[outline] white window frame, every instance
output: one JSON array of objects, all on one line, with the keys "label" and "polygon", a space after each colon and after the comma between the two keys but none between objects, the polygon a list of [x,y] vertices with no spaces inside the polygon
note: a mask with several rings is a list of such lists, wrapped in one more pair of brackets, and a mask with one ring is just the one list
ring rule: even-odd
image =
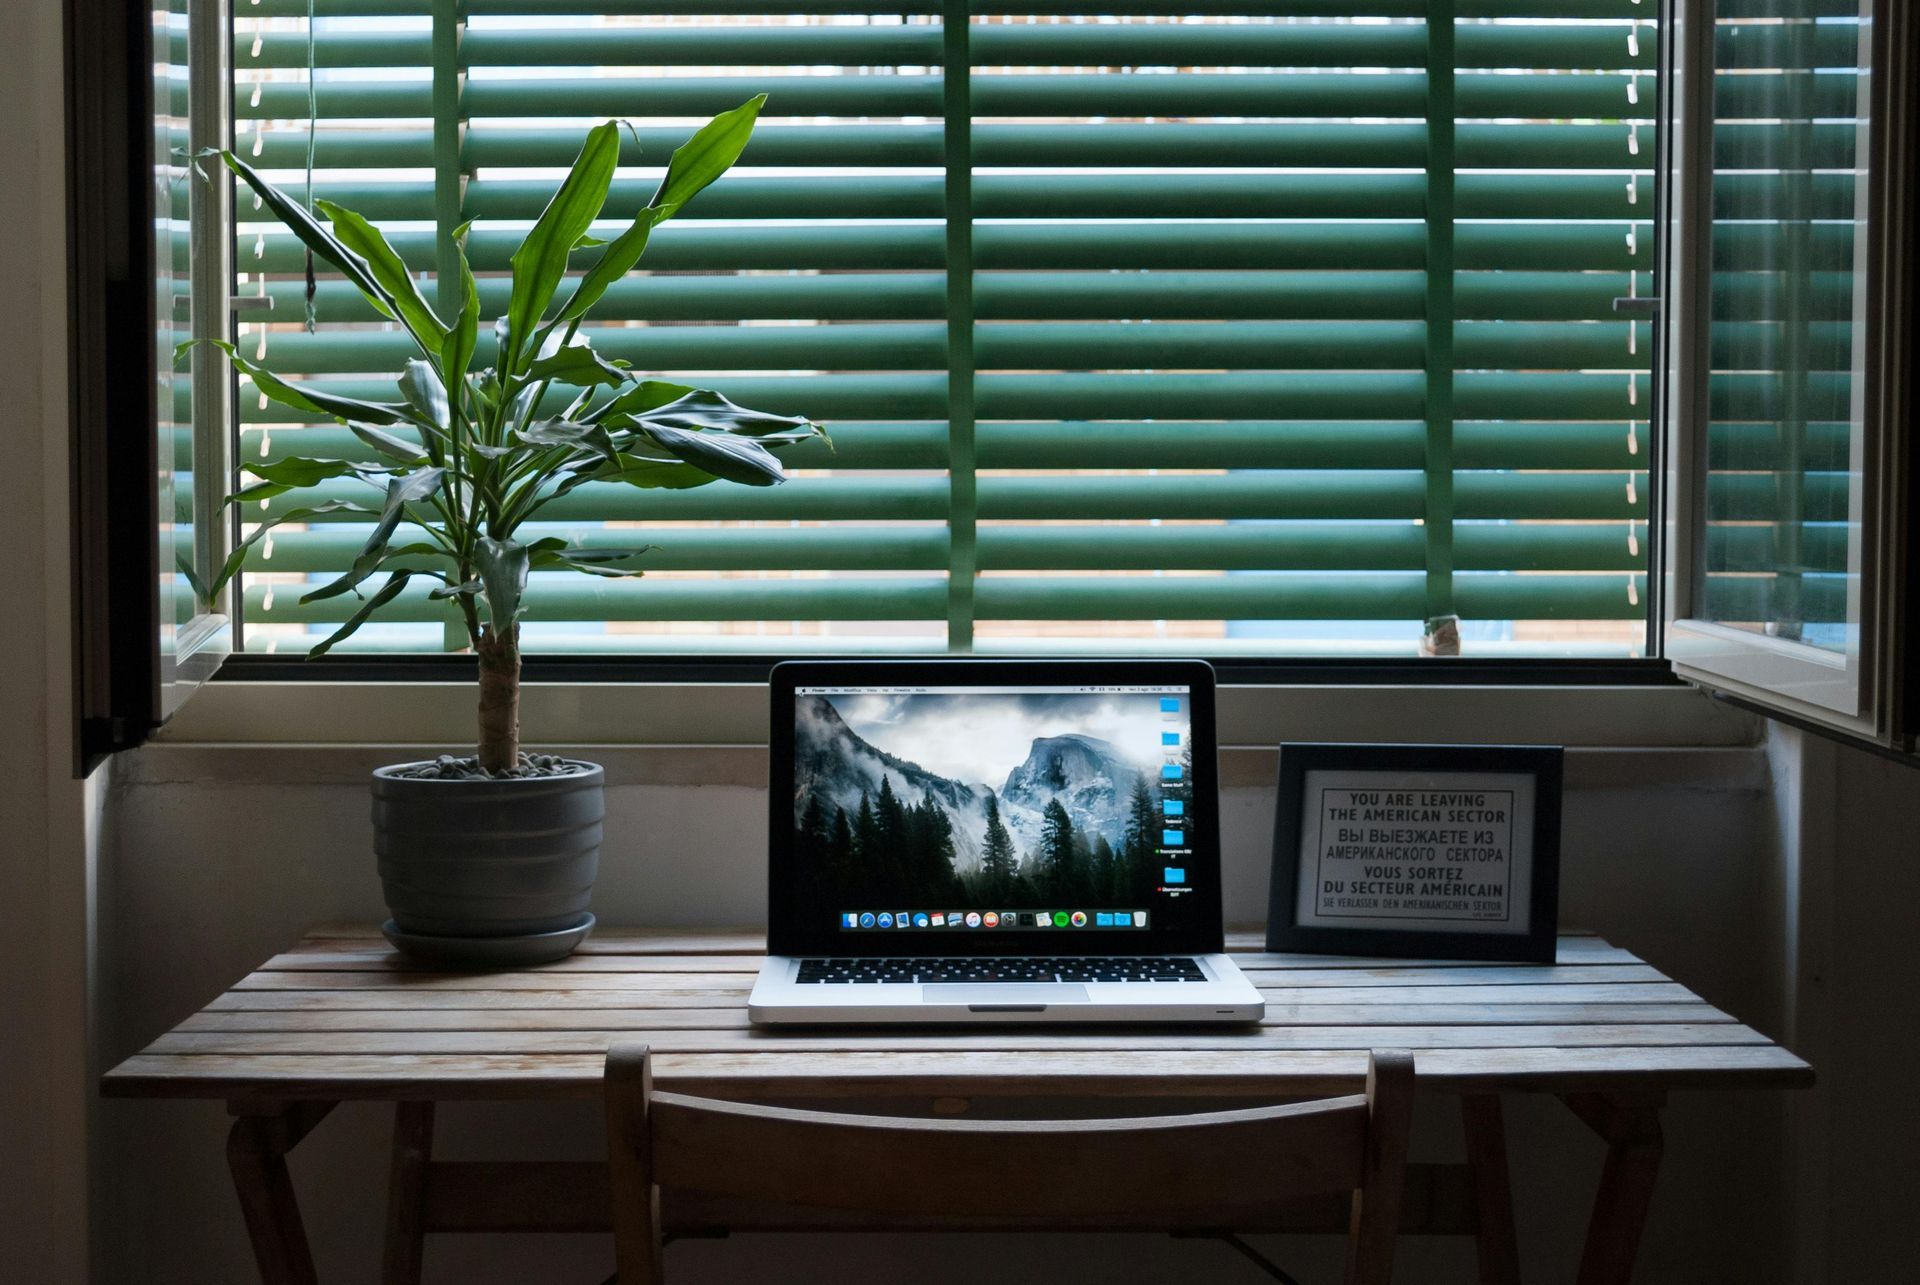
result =
[{"label": "white window frame", "polygon": [[[206,163],[201,154],[231,145],[231,17],[229,0],[189,0],[189,84],[187,180],[189,186],[191,265],[188,281],[191,334],[231,342],[234,331],[229,291],[233,280],[232,229],[232,184],[224,166]],[[193,565],[204,583],[211,583],[230,546],[231,521],[222,500],[230,477],[234,386],[224,356],[204,345],[194,348],[187,373],[162,364],[155,396],[170,399],[175,380],[191,382],[193,473]],[[164,723],[180,710],[231,653],[232,633],[224,589],[216,602],[175,627],[162,608],[162,639],[158,671],[159,716]],[[162,522],[168,520],[172,500],[171,461],[163,450],[159,478]],[[165,211],[171,196],[160,176],[168,167],[156,160],[156,213]],[[166,364],[173,354],[163,352],[158,359]],[[168,566],[155,569],[161,575],[174,571]]]},{"label": "white window frame", "polygon": [[1663,166],[1666,253],[1661,294],[1669,304],[1663,344],[1666,442],[1663,592],[1664,652],[1679,677],[1809,722],[1884,745],[1894,743],[1892,666],[1900,653],[1890,633],[1898,624],[1898,577],[1886,546],[1897,515],[1891,435],[1899,427],[1886,412],[1897,373],[1882,357],[1886,316],[1889,177],[1887,130],[1890,26],[1871,0],[1860,0],[1870,37],[1861,50],[1865,114],[1857,155],[1868,159],[1870,178],[1857,203],[1855,341],[1849,484],[1848,619],[1857,625],[1841,653],[1728,626],[1698,616],[1694,596],[1701,579],[1708,427],[1708,327],[1711,274],[1713,7],[1702,0],[1674,0],[1668,32],[1672,62],[1666,72],[1671,113]]}]

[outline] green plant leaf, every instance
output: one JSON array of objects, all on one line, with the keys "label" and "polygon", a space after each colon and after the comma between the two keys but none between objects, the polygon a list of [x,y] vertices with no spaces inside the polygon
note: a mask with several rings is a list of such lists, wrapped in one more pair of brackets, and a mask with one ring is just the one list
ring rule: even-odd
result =
[{"label": "green plant leaf", "polygon": [[585,340],[558,347],[552,354],[540,356],[529,366],[527,378],[538,381],[553,381],[576,387],[599,385],[621,386],[633,379],[628,371],[601,358]]},{"label": "green plant leaf", "polygon": [[248,550],[275,527],[287,522],[306,522],[324,515],[337,512],[376,513],[371,507],[348,501],[327,501],[317,505],[293,509],[265,520],[249,535],[238,543],[220,569],[206,597],[210,598],[228,583],[241,568]]},{"label": "green plant leaf", "polygon": [[605,565],[641,556],[659,547],[651,545],[628,548],[566,548],[564,541],[555,541],[563,547],[556,549],[543,549],[538,546],[548,543],[541,540],[534,548],[532,563],[533,569],[554,570],[567,570],[606,577],[638,577],[644,574],[641,569],[621,568]]},{"label": "green plant leaf", "polygon": [[607,578],[640,578],[646,574],[643,570],[637,569],[619,568],[585,564],[571,559],[557,559],[551,569],[570,571]]},{"label": "green plant leaf", "polygon": [[355,435],[379,453],[402,464],[413,465],[427,462],[427,457],[419,445],[367,425],[349,422],[347,426]]},{"label": "green plant leaf", "polygon": [[289,485],[265,481],[258,481],[242,487],[227,496],[224,503],[229,504],[251,501],[266,501],[298,489]]},{"label": "green plant leaf", "polygon": [[665,176],[648,205],[655,225],[677,214],[686,203],[730,168],[746,146],[766,97],[763,93],[732,110],[718,115],[673,153]]},{"label": "green plant leaf", "polygon": [[385,501],[377,520],[350,568],[335,580],[302,596],[299,602],[310,603],[355,590],[360,583],[375,572],[386,553],[392,534],[405,514],[405,505],[426,499],[441,487],[446,473],[445,468],[429,467],[389,479]]},{"label": "green plant leaf", "polygon": [[531,336],[562,279],[574,243],[586,233],[604,205],[618,158],[619,146],[617,127],[610,122],[592,128],[571,170],[512,258],[512,286],[499,367],[506,377],[520,373],[520,346]]},{"label": "green plant leaf", "polygon": [[620,561],[657,551],[660,546],[650,545],[627,547],[569,547],[565,540],[557,537],[548,537],[529,545],[534,569],[542,569],[557,560],[596,564]]},{"label": "green plant leaf", "polygon": [[724,432],[695,432],[647,422],[639,428],[663,448],[683,461],[725,480],[747,485],[762,486],[778,485],[786,480],[785,472],[777,459],[766,448],[751,440]]},{"label": "green plant leaf", "polygon": [[453,235],[461,289],[460,309],[449,329],[440,351],[442,367],[449,388],[458,388],[463,382],[477,346],[479,307],[476,282],[465,251],[466,232],[469,224],[463,224]]},{"label": "green plant leaf", "polygon": [[356,418],[382,426],[413,421],[413,411],[409,407],[343,397],[304,385],[298,385],[281,379],[271,371],[241,355],[231,343],[214,339],[190,340],[188,345],[204,343],[222,350],[238,369],[252,378],[258,390],[271,399],[294,409],[329,416],[344,423]]},{"label": "green plant leaf", "polygon": [[610,462],[616,459],[615,447],[603,426],[550,419],[532,424],[516,433],[520,440],[530,445],[542,447],[568,447],[590,451]]},{"label": "green plant leaf", "polygon": [[553,323],[555,327],[566,325],[583,317],[610,287],[635,267],[645,252],[653,225],[651,213],[643,211],[606,249],[582,277]]},{"label": "green plant leaf", "polygon": [[604,422],[610,416],[619,415],[637,416],[672,403],[699,391],[690,386],[665,381],[645,380],[631,386],[585,416],[586,422]]},{"label": "green plant leaf", "polygon": [[430,592],[429,598],[433,600],[445,600],[465,596],[470,597],[479,594],[483,588],[479,579],[472,579],[458,584],[444,584]]},{"label": "green plant leaf", "polygon": [[804,418],[781,416],[741,407],[718,393],[704,389],[690,391],[685,395],[656,409],[632,413],[636,427],[665,427],[694,432],[720,431],[760,439],[763,443],[775,439],[791,442],[819,435],[819,428]]},{"label": "green plant leaf", "polygon": [[397,317],[394,303],[362,258],[344,245],[297,202],[263,179],[247,164],[229,150],[218,153],[230,169],[260,196],[263,202],[309,249],[343,273],[368,299],[380,314],[391,319]]},{"label": "green plant leaf", "polygon": [[263,480],[246,486],[227,497],[226,503],[269,499],[291,491],[311,487],[333,478],[349,475],[372,481],[389,470],[382,466],[371,466],[353,461],[316,459],[303,457],[289,457],[270,462],[246,462],[239,467]]},{"label": "green plant leaf", "polygon": [[427,499],[443,485],[447,470],[443,468],[430,467],[416,470],[406,475],[389,479],[386,498],[373,532],[369,540],[370,546],[376,538],[383,546],[404,516],[405,505]]},{"label": "green plant leaf", "polygon": [[316,485],[322,481],[352,473],[371,471],[368,466],[353,461],[321,459],[304,457],[288,457],[275,461],[266,462],[250,461],[239,466],[247,472],[290,488],[302,488]]},{"label": "green plant leaf", "polygon": [[617,467],[602,466],[606,471],[587,480],[614,480],[645,489],[689,489],[709,484],[720,479],[716,474],[691,464],[676,461],[661,461],[638,457],[622,452]]},{"label": "green plant leaf", "polygon": [[339,242],[363,260],[372,276],[390,300],[399,321],[406,326],[424,351],[437,356],[449,331],[421,294],[404,262],[379,230],[358,213],[327,200],[314,201],[315,208],[327,217]]},{"label": "green plant leaf", "polygon": [[184,553],[176,552],[175,557],[176,569],[188,583],[197,602],[204,607],[211,603],[212,594],[192,563]]},{"label": "green plant leaf", "polygon": [[483,593],[488,605],[490,625],[497,636],[508,633],[520,617],[522,599],[530,568],[530,554],[527,546],[511,540],[498,540],[483,534],[476,542],[473,552],[473,561],[483,585]]},{"label": "green plant leaf", "polygon": [[533,413],[543,390],[539,382],[527,382],[513,397],[508,406],[504,422],[510,429],[524,425]]},{"label": "green plant leaf", "polygon": [[429,362],[419,359],[410,359],[405,362],[398,386],[404,400],[417,416],[417,422],[429,423],[444,435],[450,424],[450,410],[447,392],[438,374]]},{"label": "green plant leaf", "polygon": [[341,627],[307,653],[307,659],[317,658],[356,631],[373,613],[396,597],[412,577],[419,575],[434,575],[435,573],[404,569],[394,571],[379,591],[365,601]]}]

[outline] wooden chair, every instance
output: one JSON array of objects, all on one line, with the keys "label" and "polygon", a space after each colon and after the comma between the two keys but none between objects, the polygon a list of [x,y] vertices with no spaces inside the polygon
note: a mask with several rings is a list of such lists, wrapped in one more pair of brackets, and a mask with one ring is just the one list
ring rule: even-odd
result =
[{"label": "wooden chair", "polygon": [[652,1090],[648,1047],[628,1043],[611,1048],[606,1065],[606,1105],[618,1281],[623,1285],[655,1285],[662,1280],[659,1190],[664,1187],[735,1199],[909,1216],[1083,1218],[1096,1215],[1227,1209],[1347,1191],[1353,1193],[1345,1280],[1351,1285],[1386,1285],[1390,1278],[1408,1145],[1415,1065],[1407,1052],[1373,1053],[1364,1094],[1266,1108],[1144,1118],[1040,1121],[931,1120],[816,1112],[684,1096]]}]

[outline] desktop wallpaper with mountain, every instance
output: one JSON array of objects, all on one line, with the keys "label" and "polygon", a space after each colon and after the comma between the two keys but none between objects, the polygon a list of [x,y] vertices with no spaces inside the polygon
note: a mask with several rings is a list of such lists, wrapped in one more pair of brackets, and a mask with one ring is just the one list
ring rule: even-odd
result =
[{"label": "desktop wallpaper with mountain", "polygon": [[[1191,748],[1185,715],[1169,720],[1155,695],[945,694],[798,695],[795,743],[794,852],[808,909],[824,913],[864,906],[938,907],[1145,906],[1161,875],[1160,852],[1167,822],[1162,800],[1187,798]],[[1162,781],[1169,763],[1181,768],[1180,782]]]}]

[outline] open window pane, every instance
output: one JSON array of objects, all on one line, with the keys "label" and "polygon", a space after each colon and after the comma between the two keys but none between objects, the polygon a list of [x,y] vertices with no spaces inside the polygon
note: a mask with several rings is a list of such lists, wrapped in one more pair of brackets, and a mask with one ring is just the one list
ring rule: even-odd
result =
[{"label": "open window pane", "polygon": [[1862,331],[1854,321],[1865,300],[1856,286],[1863,247],[1859,233],[1868,175],[1859,155],[1865,102],[1859,14],[1833,0],[1754,0],[1720,16],[1715,33],[1713,291],[1709,344],[1713,371],[1706,483],[1705,556],[1700,568],[1699,618],[1843,656],[1859,648],[1859,500]]},{"label": "open window pane", "polygon": [[[679,652],[1164,650],[1208,654],[1412,654],[1427,618],[1458,614],[1466,654],[1638,654],[1647,631],[1648,322],[1614,311],[1615,298],[1650,295],[1655,28],[1650,3],[1388,0],[1099,6],[910,5],[881,13],[781,0],[560,4],[523,0],[357,0],[327,5],[313,33],[314,192],[364,212],[432,279],[449,229],[470,218],[483,306],[503,307],[508,256],[592,121],[632,122],[611,209],[644,201],[670,149],[708,115],[767,91],[763,123],[738,167],[656,235],[640,271],[609,294],[590,327],[596,347],[645,374],[712,385],[743,403],[820,418],[834,442],[793,451],[789,486],[664,492],[586,485],[554,507],[551,533],[608,545],[657,544],[640,582],[535,573],[525,634],[533,650]],[[282,373],[381,398],[407,344],[341,281],[320,275],[308,334],[299,245],[241,201],[237,291],[272,299],[272,313],[247,313],[242,347]],[[305,0],[261,0],[236,15],[238,149],[289,190],[304,192],[309,96]],[[249,650],[305,651],[357,604],[297,599],[347,565],[362,536],[345,521],[279,528],[253,550],[241,595]],[[241,385],[242,457],[350,454],[358,442],[340,426],[305,423]],[[440,650],[451,616],[423,594],[404,598],[349,640],[349,649]]]},{"label": "open window pane", "polygon": [[1676,156],[1693,189],[1678,239],[1702,238],[1698,251],[1677,253],[1671,291],[1680,303],[1670,386],[1684,389],[1674,412],[1674,590],[1666,648],[1680,674],[1862,734],[1884,734],[1893,583],[1875,551],[1885,533],[1890,437],[1900,428],[1877,408],[1891,374],[1877,365],[1869,321],[1889,286],[1876,266],[1894,226],[1874,213],[1892,179],[1883,173],[1884,123],[1874,119],[1875,28],[1871,0],[1727,0],[1688,33],[1689,88],[1679,99]]}]

